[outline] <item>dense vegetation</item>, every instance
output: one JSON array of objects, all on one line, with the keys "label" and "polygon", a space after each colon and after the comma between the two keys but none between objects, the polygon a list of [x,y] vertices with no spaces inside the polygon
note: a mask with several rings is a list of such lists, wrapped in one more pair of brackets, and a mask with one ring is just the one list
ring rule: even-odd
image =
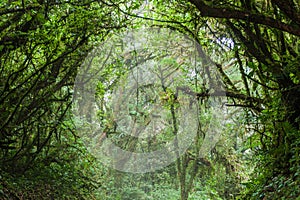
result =
[{"label": "dense vegetation", "polygon": [[[225,0],[208,1],[198,0],[161,1],[157,0],[141,2],[129,1],[64,0],[60,1],[44,0],[2,0],[0,4],[0,78],[0,171],[0,199],[183,199],[298,199],[300,195],[300,141],[299,137],[300,111],[300,72],[299,67],[300,3],[292,0],[241,0],[237,1]],[[85,144],[87,138],[76,127],[77,123],[86,124],[90,122],[74,117],[72,110],[77,102],[72,101],[75,79],[90,52],[104,42],[110,41],[113,36],[129,30],[149,27],[172,30],[186,35],[199,44],[195,51],[203,68],[201,75],[205,74],[208,66],[215,69],[222,80],[222,92],[219,99],[228,110],[225,123],[220,125],[209,108],[211,102],[208,97],[216,93],[215,87],[208,89],[205,79],[187,82],[191,89],[187,92],[196,96],[197,108],[202,111],[196,117],[201,123],[193,138],[191,147],[173,163],[162,169],[145,173],[127,173],[104,166]],[[107,55],[114,58],[100,70],[101,81],[96,82],[96,96],[99,103],[97,115],[103,128],[102,132],[124,149],[138,152],[145,148],[158,148],[171,137],[178,138],[175,113],[178,104],[174,89],[165,87],[155,88],[144,88],[143,93],[152,94],[162,101],[163,107],[171,112],[172,126],[163,135],[145,144],[131,137],[124,136],[110,117],[111,111],[107,95],[113,93],[119,83],[139,64],[158,62],[162,68],[155,69],[161,74],[159,81],[165,80],[162,74],[171,65],[184,71],[190,70],[189,63],[175,59],[179,50],[170,48],[166,51],[157,51],[132,52],[128,55],[118,55],[118,46]],[[211,125],[221,130],[217,141],[203,153],[206,142],[209,138],[208,129]],[[81,115],[87,115],[91,108],[82,107]],[[131,110],[129,114],[134,118],[141,114]],[[174,59],[168,59],[167,54],[173,55]],[[162,44],[165,38],[157,38]],[[189,79],[185,74],[180,78]]]}]

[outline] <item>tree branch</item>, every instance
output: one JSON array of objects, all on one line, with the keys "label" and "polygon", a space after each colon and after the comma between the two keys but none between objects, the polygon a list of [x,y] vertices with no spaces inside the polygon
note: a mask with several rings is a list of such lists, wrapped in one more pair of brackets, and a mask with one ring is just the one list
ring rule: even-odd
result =
[{"label": "tree branch", "polygon": [[278,0],[272,0],[272,1],[283,13],[297,24],[300,25],[300,16],[294,3],[292,0],[284,0],[286,1]]},{"label": "tree branch", "polygon": [[273,18],[260,14],[254,14],[248,11],[243,11],[237,10],[230,8],[223,8],[210,6],[204,3],[204,1],[200,0],[190,0],[191,3],[194,4],[201,13],[202,16],[207,17],[221,18],[228,19],[244,20],[245,21],[254,23],[261,24],[274,28],[287,32],[294,35],[300,36],[300,28],[295,26],[289,25]]},{"label": "tree branch", "polygon": [[201,92],[199,93],[195,92],[188,87],[184,86],[180,87],[176,87],[176,92],[177,94],[179,90],[185,94],[191,95],[197,97],[195,98],[212,97],[228,97],[243,101],[246,103],[246,102],[255,103],[261,104],[264,103],[264,100],[256,97],[252,97],[244,94],[238,93],[231,91],[223,90],[225,91],[219,90],[221,91],[216,91],[208,92],[210,91]]},{"label": "tree branch", "polygon": [[0,16],[9,14],[23,12],[23,13],[29,10],[39,9],[42,7],[40,6],[26,6],[28,7],[18,8],[6,9],[0,8]]}]

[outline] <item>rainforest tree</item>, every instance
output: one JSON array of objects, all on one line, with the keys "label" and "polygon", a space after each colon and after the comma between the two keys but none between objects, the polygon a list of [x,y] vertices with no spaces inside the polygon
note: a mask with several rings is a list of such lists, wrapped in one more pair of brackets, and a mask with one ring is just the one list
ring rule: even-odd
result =
[{"label": "rainforest tree", "polygon": [[[102,41],[113,31],[122,29],[129,22],[124,15],[118,15],[119,11],[108,1],[18,1],[0,1],[0,14],[1,18],[0,27],[0,106],[0,144],[1,150],[0,154],[1,172],[11,174],[18,179],[29,171],[33,173],[32,177],[37,177],[47,178],[47,172],[42,173],[38,176],[34,173],[46,168],[50,170],[48,179],[58,179],[55,171],[62,168],[67,171],[72,172],[72,168],[76,168],[76,158],[81,154],[79,149],[83,151],[76,141],[77,137],[72,124],[70,113],[72,90],[77,71],[81,64],[83,59],[94,45]],[[85,177],[78,167],[78,176],[74,176],[83,181],[78,188],[84,187]],[[3,182],[6,191],[12,189]],[[65,188],[70,191],[72,186],[70,185]],[[52,191],[51,183],[47,183]],[[35,198],[28,196],[24,198]],[[22,188],[26,191],[30,189]],[[14,194],[25,196],[24,194]]]},{"label": "rainforest tree", "polygon": [[[249,147],[259,155],[257,165],[261,168],[256,172],[264,174],[258,178],[261,187],[269,187],[269,190],[263,188],[259,191],[252,190],[254,199],[265,196],[267,198],[280,198],[274,194],[282,184],[283,177],[289,180],[294,180],[298,177],[299,153],[297,134],[299,134],[299,68],[298,64],[299,58],[299,3],[291,0],[284,3],[276,0],[264,1],[210,1],[194,0],[192,1],[167,1],[168,3],[154,0],[150,16],[157,20],[156,25],[170,27],[185,33],[197,40],[205,49],[211,57],[216,66],[219,70],[225,84],[228,101],[227,106],[244,107],[246,114],[247,134],[251,135],[249,139]],[[239,74],[238,81],[232,74],[232,70]],[[290,197],[297,195],[290,191]],[[280,176],[281,181],[273,181]]]}]

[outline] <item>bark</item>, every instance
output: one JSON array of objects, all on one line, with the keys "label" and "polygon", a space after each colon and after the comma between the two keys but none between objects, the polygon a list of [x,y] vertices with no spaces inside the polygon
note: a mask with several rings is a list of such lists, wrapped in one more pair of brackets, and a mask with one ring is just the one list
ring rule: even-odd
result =
[{"label": "bark", "polygon": [[[248,11],[243,11],[234,9],[227,7],[216,7],[207,5],[204,1],[200,0],[190,0],[191,3],[195,5],[200,12],[203,17],[209,17],[218,18],[229,19],[242,20],[248,22],[265,25],[279,30],[287,32],[294,35],[300,36],[300,30],[299,26],[293,26],[270,17],[260,14],[255,13],[255,14]],[[280,4],[281,5],[284,3]]]},{"label": "bark", "polygon": [[273,3],[289,18],[294,22],[299,25],[300,25],[300,15],[297,9],[295,4],[294,4],[292,0],[283,0],[285,1],[279,0],[272,0]]}]

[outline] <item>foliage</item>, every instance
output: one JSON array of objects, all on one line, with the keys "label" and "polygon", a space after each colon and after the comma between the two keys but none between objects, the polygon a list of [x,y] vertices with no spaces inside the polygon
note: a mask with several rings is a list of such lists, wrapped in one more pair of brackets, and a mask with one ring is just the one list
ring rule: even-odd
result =
[{"label": "foliage", "polygon": [[[92,156],[88,157],[88,154],[84,152],[84,148],[78,144],[74,143],[75,146],[71,147],[63,146],[71,144],[69,143],[56,147],[52,153],[56,157],[52,158],[50,156],[46,157],[47,160],[41,156],[37,160],[31,168],[21,175],[15,174],[10,174],[4,171],[1,171],[1,199],[78,199],[84,198],[89,199],[95,190],[100,186],[99,183],[90,179],[95,175],[95,171],[100,169],[95,166]],[[83,152],[79,155],[78,151]],[[56,152],[60,149],[60,153]]]},{"label": "foliage", "polygon": [[[297,199],[300,195],[299,121],[300,103],[299,44],[300,28],[299,2],[291,0],[282,1],[278,0],[218,0],[214,1],[194,0],[163,1],[159,0],[142,1],[64,0],[60,1],[24,0],[2,0],[0,4],[0,145],[0,199],[180,199]],[[129,174],[106,168],[93,157],[84,143],[87,137],[77,135],[74,122],[87,123],[72,116],[71,112],[74,81],[79,69],[89,52],[96,46],[107,39],[110,34],[128,29],[142,27],[166,27],[185,34],[200,44],[195,51],[202,59],[198,63],[204,70],[197,84],[189,76],[182,77],[192,90],[188,92],[197,95],[199,108],[202,112],[197,117],[201,125],[193,141],[193,145],[174,163],[160,171],[143,174]],[[97,89],[98,107],[97,115],[110,138],[126,150],[139,151],[148,145],[155,149],[159,148],[165,140],[176,137],[176,125],[166,130],[164,134],[147,144],[125,137],[121,130],[116,128],[109,112],[110,101],[103,101],[128,74],[137,63],[156,61],[161,66],[174,66],[187,73],[190,66],[177,58],[175,54],[170,58],[161,52],[149,52],[135,59],[136,52],[129,52],[129,55],[114,55],[117,61],[105,66],[101,73],[102,80],[94,84]],[[161,93],[152,88],[140,88],[144,92],[151,91],[169,113],[169,119],[175,116],[173,111],[178,108],[174,88],[161,88]],[[221,91],[227,97],[219,101],[229,110],[223,123],[211,120],[217,118],[209,110],[211,103],[208,97]],[[207,90],[207,70],[216,69],[223,82],[222,86]],[[208,128],[213,125],[221,134],[210,147],[204,142],[209,139]],[[136,118],[144,114],[135,109],[133,102],[129,102],[130,117]],[[145,97],[138,110],[149,103]],[[219,86],[221,82],[211,83]]]},{"label": "foliage", "polygon": [[1,18],[0,27],[0,106],[0,144],[1,150],[0,154],[1,172],[3,179],[1,183],[2,187],[1,194],[6,199],[15,198],[24,199],[72,198],[86,196],[88,191],[95,187],[91,178],[93,170],[89,168],[89,164],[85,157],[89,157],[89,153],[80,153],[84,150],[75,133],[70,111],[73,86],[75,77],[83,59],[92,47],[103,40],[110,32],[124,27],[126,19],[120,16],[118,18],[110,13],[119,13],[108,1],[87,1],[83,2],[70,0],[72,1],[0,1],[0,14]]},{"label": "foliage", "polygon": [[[217,1],[211,2],[199,0],[194,1],[169,1],[165,2],[157,1],[152,1],[154,7],[152,11],[158,14],[154,17],[155,25],[171,27],[187,34],[204,46],[204,50],[210,57],[219,71],[225,84],[228,101],[226,105],[246,108],[244,122],[246,133],[242,138],[249,137],[248,148],[254,150],[256,157],[256,169],[253,173],[253,189],[249,193],[255,194],[254,190],[268,185],[276,176],[293,177],[293,168],[299,164],[292,161],[294,157],[298,157],[298,152],[291,147],[298,143],[299,119],[299,94],[299,85],[297,73],[298,66],[295,62],[299,56],[298,46],[299,26],[299,5],[293,1],[289,1],[284,4],[279,1]],[[254,194],[253,199],[262,198]],[[282,194],[274,197],[285,198]],[[268,196],[268,191],[264,191],[265,195]],[[204,55],[200,50],[199,55]],[[223,156],[227,157],[226,152]]]}]

